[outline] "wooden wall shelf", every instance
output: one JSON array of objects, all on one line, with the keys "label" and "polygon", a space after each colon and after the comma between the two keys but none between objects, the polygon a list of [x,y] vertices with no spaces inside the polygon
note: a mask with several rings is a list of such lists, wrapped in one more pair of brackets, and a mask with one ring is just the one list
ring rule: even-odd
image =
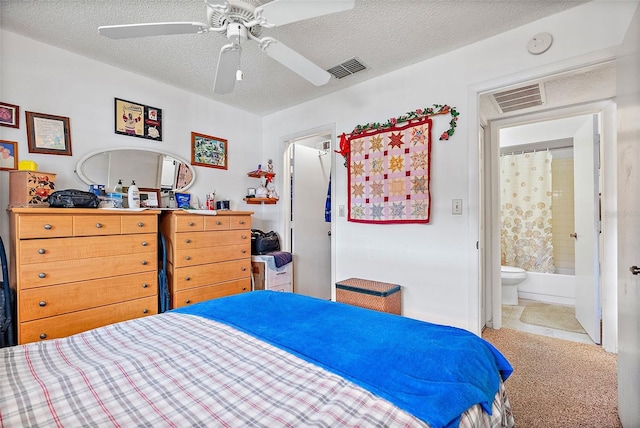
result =
[{"label": "wooden wall shelf", "polygon": [[269,172],[262,171],[258,172],[251,172],[247,173],[248,176],[254,178],[260,178],[270,176],[270,177],[274,177],[276,174],[272,172]]},{"label": "wooden wall shelf", "polygon": [[260,198],[257,197],[253,198],[244,198],[245,202],[249,204],[276,204],[279,199],[275,198]]}]

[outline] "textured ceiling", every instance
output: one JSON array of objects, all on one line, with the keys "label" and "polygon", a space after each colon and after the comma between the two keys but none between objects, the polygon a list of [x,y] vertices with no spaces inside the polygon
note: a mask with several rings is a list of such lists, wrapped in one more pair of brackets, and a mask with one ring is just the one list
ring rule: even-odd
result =
[{"label": "textured ceiling", "polygon": [[212,91],[219,49],[228,41],[223,35],[217,33],[165,36],[124,40],[112,40],[98,35],[97,26],[147,22],[187,21],[206,22],[204,0],[0,0],[0,27],[4,29],[178,87],[258,115],[265,115],[338,90],[406,66],[447,52],[581,4],[581,0],[357,0],[353,10],[264,30],[262,35],[274,37],[326,69],[355,56],[369,69],[340,80],[332,78],[326,86],[316,87],[261,52],[255,43],[244,42],[241,61],[244,78],[230,95],[217,95]]}]

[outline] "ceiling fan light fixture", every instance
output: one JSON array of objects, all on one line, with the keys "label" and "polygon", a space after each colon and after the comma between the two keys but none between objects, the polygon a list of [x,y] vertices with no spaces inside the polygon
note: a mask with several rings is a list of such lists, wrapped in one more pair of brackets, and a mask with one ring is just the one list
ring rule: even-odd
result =
[{"label": "ceiling fan light fixture", "polygon": [[236,81],[242,81],[243,79],[243,73],[241,69],[238,69],[236,72]]}]

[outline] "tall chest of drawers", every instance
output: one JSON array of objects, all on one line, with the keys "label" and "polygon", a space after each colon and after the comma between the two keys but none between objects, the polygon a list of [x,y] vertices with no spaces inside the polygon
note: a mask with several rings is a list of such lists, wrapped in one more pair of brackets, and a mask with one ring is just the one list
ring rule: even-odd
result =
[{"label": "tall chest of drawers", "polygon": [[17,320],[18,340],[19,344],[62,337],[113,323],[157,313],[158,305],[158,252],[158,211],[143,211],[137,212],[112,210],[52,208],[11,208],[10,212],[11,232],[11,283],[17,294]]},{"label": "tall chest of drawers", "polygon": [[214,298],[251,291],[251,211],[217,211],[217,215],[195,214],[184,211],[167,211],[161,215],[161,232],[165,237],[167,249],[167,276],[171,298],[171,307],[176,308]]}]

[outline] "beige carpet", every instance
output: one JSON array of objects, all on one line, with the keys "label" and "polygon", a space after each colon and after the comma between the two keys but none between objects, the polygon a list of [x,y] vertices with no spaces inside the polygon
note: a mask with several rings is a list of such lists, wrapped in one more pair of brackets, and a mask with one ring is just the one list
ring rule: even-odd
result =
[{"label": "beige carpet", "polygon": [[585,331],[576,319],[574,307],[570,306],[555,305],[544,303],[527,303],[520,317],[520,321],[529,324],[579,333],[585,333]]},{"label": "beige carpet", "polygon": [[498,330],[485,329],[482,336],[498,348],[514,367],[514,372],[505,384],[517,428],[539,427],[549,428],[558,427],[587,427],[620,428],[621,424],[617,415],[617,355],[605,352],[600,346],[584,344],[502,328]]}]

